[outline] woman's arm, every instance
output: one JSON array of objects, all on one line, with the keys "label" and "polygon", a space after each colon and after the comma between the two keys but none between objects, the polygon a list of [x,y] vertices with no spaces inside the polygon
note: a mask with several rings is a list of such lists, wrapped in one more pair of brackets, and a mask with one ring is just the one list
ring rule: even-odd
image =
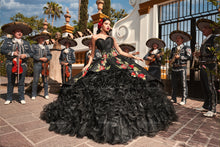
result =
[{"label": "woman's arm", "polygon": [[117,43],[115,39],[115,38],[112,37],[114,41],[114,45],[115,49],[119,52],[118,53],[124,56],[138,60],[144,61],[143,60],[143,59],[132,55],[132,54],[127,53],[122,50]]}]

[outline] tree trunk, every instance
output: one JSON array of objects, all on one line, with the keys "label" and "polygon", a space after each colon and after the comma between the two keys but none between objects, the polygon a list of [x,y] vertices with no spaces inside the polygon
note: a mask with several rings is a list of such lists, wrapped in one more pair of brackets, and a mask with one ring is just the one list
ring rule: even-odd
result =
[{"label": "tree trunk", "polygon": [[52,16],[52,28],[53,28],[54,16]]}]

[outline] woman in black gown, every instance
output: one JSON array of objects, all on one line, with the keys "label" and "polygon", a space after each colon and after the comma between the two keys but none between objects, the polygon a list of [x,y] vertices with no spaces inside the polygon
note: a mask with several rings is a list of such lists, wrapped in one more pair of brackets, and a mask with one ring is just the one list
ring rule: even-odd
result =
[{"label": "woman in black gown", "polygon": [[[125,59],[128,57],[141,60],[142,59],[122,51],[113,37],[108,36],[108,32],[110,28],[110,22],[108,18],[104,18],[99,22],[97,34],[92,37],[92,57],[94,56],[95,45],[102,53],[102,58],[92,63],[92,58],[91,58],[81,73],[71,79],[69,83],[62,86],[60,93],[57,100],[47,105],[41,113],[41,118],[50,124],[49,130],[61,134],[68,134],[72,136],[82,137],[86,136],[96,142],[103,143],[117,144],[126,143],[130,140],[139,136],[153,136],[161,130],[167,129],[171,122],[178,120],[173,106],[169,99],[168,100],[164,92],[158,85],[159,81],[149,75],[147,71],[132,60]],[[113,49],[113,47],[117,50],[119,54]]]}]

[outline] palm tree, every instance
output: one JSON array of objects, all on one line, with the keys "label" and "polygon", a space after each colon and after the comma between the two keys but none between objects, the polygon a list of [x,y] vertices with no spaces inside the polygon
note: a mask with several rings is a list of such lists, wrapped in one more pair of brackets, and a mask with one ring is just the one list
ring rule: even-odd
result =
[{"label": "palm tree", "polygon": [[49,20],[51,16],[52,18],[52,29],[53,27],[54,17],[56,21],[57,18],[60,18],[61,14],[63,14],[62,7],[58,4],[55,2],[47,2],[47,6],[45,7],[43,7],[44,13],[44,14],[48,15],[48,18]]}]

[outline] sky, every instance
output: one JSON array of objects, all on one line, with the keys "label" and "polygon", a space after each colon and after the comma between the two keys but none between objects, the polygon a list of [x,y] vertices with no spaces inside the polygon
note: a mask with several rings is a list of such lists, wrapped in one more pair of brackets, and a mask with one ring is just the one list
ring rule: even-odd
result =
[{"label": "sky", "polygon": [[[0,0],[0,15],[1,13],[0,22],[0,26],[11,22],[10,18],[19,12],[23,14],[23,15],[27,17],[36,16],[36,14],[39,18],[43,18],[47,17],[49,23],[51,23],[52,19],[48,19],[47,15],[43,15],[43,7],[46,6],[46,3],[52,1],[57,3],[61,6],[62,6],[64,14],[66,14],[66,9],[68,8],[70,12],[71,18],[70,26],[71,25],[73,25],[72,20],[77,20],[78,22],[78,14],[79,0]],[[111,7],[117,10],[124,9],[128,13],[132,12],[133,7],[129,4],[129,0],[111,0]],[[91,19],[91,15],[95,14],[98,12],[96,2],[96,0],[89,0],[88,10],[89,18],[90,19]],[[59,27],[64,25],[65,21],[65,20],[64,16],[61,16],[60,20],[59,18],[54,22],[54,26]]]}]

